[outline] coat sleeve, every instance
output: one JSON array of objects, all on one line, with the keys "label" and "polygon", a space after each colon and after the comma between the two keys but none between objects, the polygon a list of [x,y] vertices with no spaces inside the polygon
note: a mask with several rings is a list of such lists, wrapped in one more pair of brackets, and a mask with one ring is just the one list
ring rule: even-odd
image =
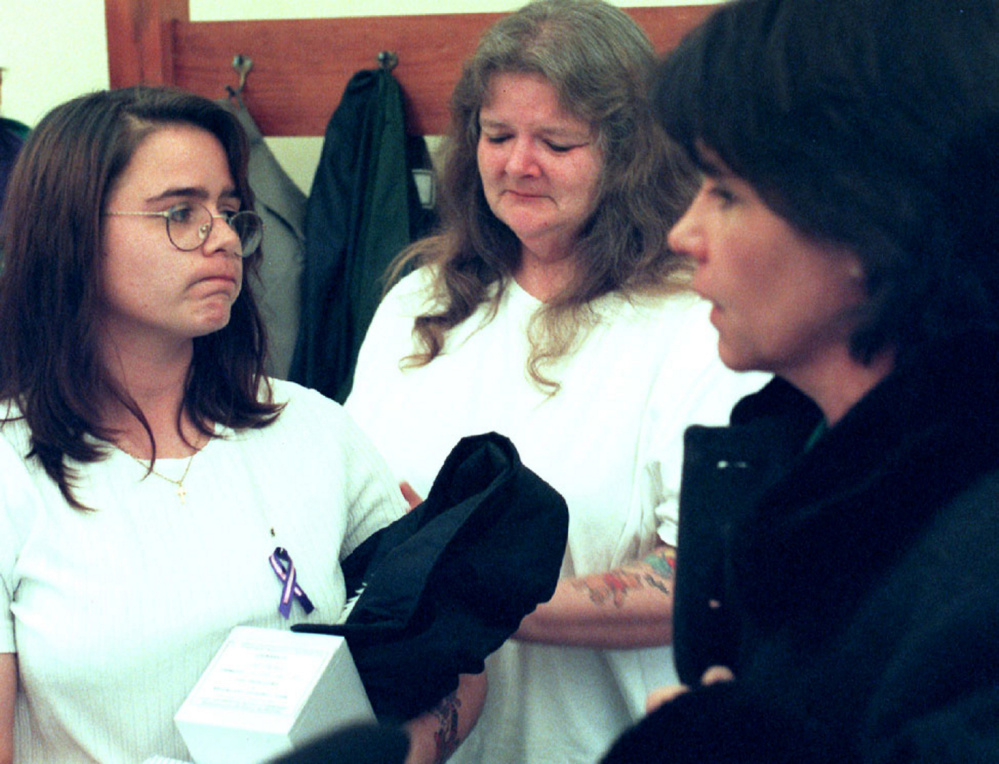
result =
[{"label": "coat sleeve", "polygon": [[871,763],[910,762],[941,764],[999,760],[999,596],[996,583],[999,579],[999,522],[995,510],[999,497],[999,470],[984,476],[938,513],[927,536],[895,571],[880,600],[881,624],[901,622],[906,627],[894,646],[869,703],[863,745]]},{"label": "coat sleeve", "polygon": [[601,764],[763,764],[844,764],[855,761],[821,730],[811,726],[803,717],[791,716],[766,703],[738,681],[703,687],[685,694],[659,708],[623,734],[601,760]]}]

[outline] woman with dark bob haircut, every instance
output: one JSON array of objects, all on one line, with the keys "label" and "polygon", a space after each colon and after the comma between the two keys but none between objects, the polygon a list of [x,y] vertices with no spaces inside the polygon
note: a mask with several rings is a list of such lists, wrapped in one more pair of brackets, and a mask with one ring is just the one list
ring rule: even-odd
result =
[{"label": "woman with dark bob haircut", "polygon": [[695,259],[694,289],[712,302],[721,358],[733,369],[774,371],[776,380],[735,407],[729,427],[689,429],[681,499],[674,630],[676,663],[684,686],[666,688],[650,698],[651,713],[614,745],[604,764],[655,762],[982,762],[999,760],[999,304],[999,2],[988,0],[738,0],[723,5],[667,59],[659,74],[657,103],[664,125],[703,169],[702,189],[670,235],[671,245]]},{"label": "woman with dark bob haircut", "polygon": [[690,261],[667,246],[668,231],[692,195],[696,175],[655,121],[649,94],[657,59],[648,37],[626,12],[602,0],[536,0],[503,17],[485,31],[453,91],[440,188],[442,229],[401,253],[400,268],[415,268],[392,288],[377,310],[360,352],[347,409],[371,437],[400,479],[424,496],[453,444],[461,436],[494,430],[511,437],[527,465],[565,496],[570,512],[569,538],[557,593],[523,620],[517,634],[486,661],[489,691],[481,720],[454,760],[548,764],[591,764],[622,731],[641,717],[647,692],[674,678],[670,656],[673,546],[683,431],[689,423],[721,423],[736,400],[765,381],[732,374],[718,360],[707,305],[689,291]]},{"label": "woman with dark bob haircut", "polygon": [[[0,573],[6,618],[0,634],[0,762],[138,762],[154,756],[190,758],[172,718],[234,625],[278,628],[336,621],[347,599],[339,561],[370,535],[402,515],[406,505],[384,460],[338,405],[311,390],[263,376],[265,339],[247,273],[256,267],[263,233],[247,180],[247,146],[236,117],[212,101],[176,90],[144,87],[84,95],[54,109],[33,129],[15,165],[2,214],[0,292]],[[447,716],[432,710],[408,723],[411,762],[437,761],[476,718],[485,688],[474,678],[446,700]]]}]

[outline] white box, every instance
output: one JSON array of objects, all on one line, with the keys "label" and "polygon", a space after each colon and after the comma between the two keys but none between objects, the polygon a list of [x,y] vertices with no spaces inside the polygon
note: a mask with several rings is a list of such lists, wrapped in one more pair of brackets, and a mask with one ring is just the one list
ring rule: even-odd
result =
[{"label": "white box", "polygon": [[318,736],[350,723],[376,720],[344,638],[335,636],[250,627],[235,627],[177,713],[174,720],[196,764],[260,764],[288,752]]}]

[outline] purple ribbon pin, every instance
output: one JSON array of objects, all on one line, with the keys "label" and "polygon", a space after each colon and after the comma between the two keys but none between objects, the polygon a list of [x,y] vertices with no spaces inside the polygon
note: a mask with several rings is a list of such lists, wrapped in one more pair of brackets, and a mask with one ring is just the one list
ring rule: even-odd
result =
[{"label": "purple ribbon pin", "polygon": [[293,599],[297,598],[307,614],[311,613],[315,608],[304,591],[296,582],[296,571],[290,554],[283,547],[277,547],[269,558],[271,566],[279,580],[283,583],[283,587],[278,609],[281,614],[285,619],[289,619]]}]

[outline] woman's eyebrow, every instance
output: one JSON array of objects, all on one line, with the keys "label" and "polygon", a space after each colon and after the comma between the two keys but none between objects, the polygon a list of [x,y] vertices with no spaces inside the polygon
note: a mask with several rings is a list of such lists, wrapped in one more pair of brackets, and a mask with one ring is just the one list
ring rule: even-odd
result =
[{"label": "woman's eyebrow", "polygon": [[[577,142],[588,142],[592,140],[592,130],[583,128],[571,127],[566,127],[558,125],[536,127],[537,134],[547,138],[555,138]],[[505,121],[479,117],[480,127],[493,130],[512,129]]]},{"label": "woman's eyebrow", "polygon": [[496,129],[508,127],[507,123],[501,120],[495,119],[485,118],[480,115],[479,118],[479,123],[481,127],[488,127]]},{"label": "woman's eyebrow", "polygon": [[[204,187],[188,186],[181,187],[171,187],[147,199],[146,202],[155,202],[168,199],[181,198],[193,198],[204,202],[210,198],[209,192]],[[235,188],[226,188],[220,194],[218,199],[240,199],[239,195]]]}]

